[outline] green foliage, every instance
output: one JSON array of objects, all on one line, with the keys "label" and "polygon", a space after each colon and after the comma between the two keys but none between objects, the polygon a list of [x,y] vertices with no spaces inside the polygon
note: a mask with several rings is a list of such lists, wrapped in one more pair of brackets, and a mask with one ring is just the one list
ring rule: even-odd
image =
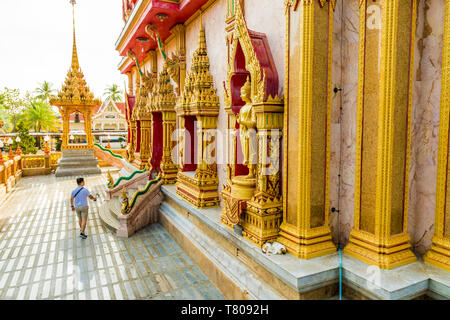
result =
[{"label": "green foliage", "polygon": [[[20,136],[20,140],[19,144],[21,149],[24,154],[36,154],[38,150],[38,149],[35,145],[35,139],[29,134],[29,130],[25,123],[24,122],[20,122],[17,124],[17,128],[16,133],[17,131],[19,138]],[[14,142],[12,146],[13,150],[17,150],[17,143],[14,138],[13,140]]]},{"label": "green foliage", "polygon": [[41,130],[48,131],[55,131],[58,129],[58,125],[57,116],[50,105],[46,102],[41,100],[34,100],[28,105],[26,107],[22,115],[23,122],[29,127],[34,129],[35,132],[41,132]]},{"label": "green foliage", "polygon": [[[0,132],[7,132],[11,129],[9,120],[9,116],[5,109],[4,109],[0,107]],[[3,126],[1,124],[2,122]]]},{"label": "green foliage", "polygon": [[48,103],[49,103],[50,98],[53,94],[54,96],[55,90],[51,87],[53,86],[52,83],[45,81],[39,85],[40,86],[36,88],[35,93],[36,94],[35,98],[39,99]]},{"label": "green foliage", "polygon": [[104,93],[104,97],[105,95],[107,99],[110,98],[114,102],[122,101],[123,100],[122,93],[117,84],[112,84],[112,85],[106,88]]},{"label": "green foliage", "polygon": [[4,116],[5,112],[6,114],[7,121],[3,120],[8,128],[10,128],[14,131],[19,120],[20,114],[23,110],[26,103],[25,99],[21,99],[19,89],[14,89],[4,88],[0,93],[1,99],[0,98],[1,109]]},{"label": "green foliage", "polygon": [[[36,99],[27,105],[24,111],[21,115],[21,119],[25,125],[29,128],[33,128],[35,132],[47,131],[57,131],[58,127],[58,123],[57,116],[50,105],[46,102],[42,100]],[[41,137],[37,137],[37,144],[40,149],[41,146]]]}]

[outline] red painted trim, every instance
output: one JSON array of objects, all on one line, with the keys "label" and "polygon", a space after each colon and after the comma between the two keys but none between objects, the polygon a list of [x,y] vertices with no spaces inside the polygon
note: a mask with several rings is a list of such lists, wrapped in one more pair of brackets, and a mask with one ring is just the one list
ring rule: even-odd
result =
[{"label": "red painted trim", "polygon": [[[153,50],[157,48],[157,43],[152,39],[145,43],[136,42],[136,38],[141,37],[149,38],[149,37],[145,30],[146,25],[151,24],[155,26],[160,34],[162,41],[165,41],[171,34],[170,29],[177,24],[184,23],[202,7],[209,0],[184,0],[179,4],[167,2],[159,0],[152,0],[148,4],[139,18],[137,23],[123,43],[122,46],[117,49],[121,56],[126,56],[128,51],[131,49],[135,52],[139,60],[145,59],[146,54],[149,50]],[[155,16],[160,13],[165,13],[168,17],[163,21],[159,21],[161,20]],[[136,63],[132,62],[131,64],[124,67],[120,72],[125,73]]]}]

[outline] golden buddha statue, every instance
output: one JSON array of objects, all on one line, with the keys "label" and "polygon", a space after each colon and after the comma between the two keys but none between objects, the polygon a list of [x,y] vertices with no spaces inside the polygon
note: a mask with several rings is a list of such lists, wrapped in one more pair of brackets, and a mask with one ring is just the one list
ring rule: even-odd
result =
[{"label": "golden buddha statue", "polygon": [[255,143],[251,139],[255,139],[256,135],[251,136],[251,131],[255,132],[256,126],[256,117],[252,103],[251,98],[251,87],[249,77],[247,77],[247,81],[241,89],[241,96],[242,100],[246,103],[240,110],[239,115],[237,121],[240,126],[240,138],[243,155],[243,164],[249,168],[249,173],[246,178],[250,179],[255,177],[256,163],[257,156],[255,148],[256,147]]},{"label": "golden buddha statue", "polygon": [[247,166],[249,170],[249,174],[246,176],[235,176],[232,180],[233,184],[231,192],[234,197],[242,199],[250,199],[254,192],[256,184],[256,162],[257,158],[256,141],[256,117],[251,98],[251,84],[249,79],[247,76],[247,80],[241,89],[241,97],[245,104],[240,110],[237,119],[239,126],[241,147],[243,154],[243,164]]}]

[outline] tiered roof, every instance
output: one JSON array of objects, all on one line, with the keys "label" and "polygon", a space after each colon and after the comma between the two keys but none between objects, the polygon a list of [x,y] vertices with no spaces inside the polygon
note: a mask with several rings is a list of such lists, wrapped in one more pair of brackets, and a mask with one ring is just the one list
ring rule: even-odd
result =
[{"label": "tiered roof", "polygon": [[214,116],[218,115],[220,104],[219,98],[215,89],[214,88],[213,79],[209,70],[210,64],[207,52],[205,32],[202,22],[201,23],[199,37],[199,45],[193,56],[191,70],[186,79],[184,90],[179,98],[175,109],[178,114],[185,115],[209,115]]}]

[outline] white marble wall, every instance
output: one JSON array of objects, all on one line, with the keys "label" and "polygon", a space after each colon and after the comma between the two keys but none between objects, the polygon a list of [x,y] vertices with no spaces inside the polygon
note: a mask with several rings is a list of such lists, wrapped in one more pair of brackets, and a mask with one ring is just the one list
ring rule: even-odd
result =
[{"label": "white marble wall", "polygon": [[332,108],[331,151],[330,180],[330,207],[338,208],[341,213],[330,213],[330,225],[334,242],[344,244],[348,241],[350,231],[353,226],[355,158],[356,126],[357,94],[359,38],[359,0],[338,0],[334,17],[333,62],[333,86],[343,90],[338,93],[333,93]]},{"label": "white marble wall", "polygon": [[434,231],[434,217],[436,188],[437,158],[441,85],[442,52],[445,0],[420,0],[419,5],[416,38],[416,52],[414,82],[414,92],[412,110],[412,130],[411,139],[412,143],[411,154],[410,185],[411,184],[408,223],[408,231],[415,251],[422,254],[429,248]]}]

